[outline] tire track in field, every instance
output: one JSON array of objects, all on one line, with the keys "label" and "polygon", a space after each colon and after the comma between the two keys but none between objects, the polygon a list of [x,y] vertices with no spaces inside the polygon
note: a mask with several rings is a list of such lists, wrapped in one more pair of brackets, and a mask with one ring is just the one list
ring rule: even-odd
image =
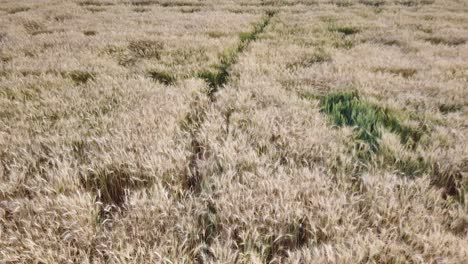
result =
[{"label": "tire track in field", "polygon": [[192,155],[190,156],[189,161],[185,175],[185,188],[196,193],[201,192],[201,184],[203,180],[199,170],[199,161],[204,159],[205,153],[205,148],[199,138],[200,129],[206,118],[206,110],[217,100],[216,95],[229,81],[231,68],[238,60],[239,55],[248,47],[250,43],[258,39],[259,35],[263,33],[273,17],[277,13],[274,11],[268,11],[258,23],[254,25],[253,29],[249,32],[239,34],[239,41],[237,45],[227,49],[219,55],[220,59],[218,63],[206,69],[200,71],[197,75],[199,78],[204,79],[208,86],[204,92],[204,96],[208,97],[208,101],[204,103],[199,99],[192,110],[187,116],[185,121],[186,129],[190,132],[191,142],[190,146]]},{"label": "tire track in field", "polygon": [[241,53],[264,32],[276,12],[267,12],[260,21],[256,23],[251,31],[239,34],[239,41],[235,46],[227,48],[219,56],[219,63],[200,71],[196,75],[207,83],[207,87],[201,94],[196,96],[193,100],[191,110],[186,117],[183,129],[189,132],[191,142],[189,147],[191,154],[188,160],[188,163],[182,177],[182,188],[189,195],[194,195],[194,198],[199,202],[199,207],[192,212],[196,232],[192,235],[188,236],[184,242],[182,248],[187,251],[191,258],[195,263],[203,263],[212,261],[216,258],[210,247],[213,242],[221,231],[221,227],[218,221],[216,202],[210,197],[202,195],[203,189],[204,178],[203,174],[200,170],[200,163],[206,159],[206,148],[201,136],[201,128],[205,122],[207,117],[207,113],[217,99],[216,95],[229,82],[232,66],[236,64]]}]

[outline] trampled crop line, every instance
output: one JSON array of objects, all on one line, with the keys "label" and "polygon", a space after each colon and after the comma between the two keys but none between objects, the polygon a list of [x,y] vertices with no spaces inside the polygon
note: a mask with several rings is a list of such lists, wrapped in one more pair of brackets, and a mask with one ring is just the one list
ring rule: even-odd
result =
[{"label": "trampled crop line", "polygon": [[235,46],[227,49],[219,55],[220,59],[219,63],[216,64],[207,69],[202,70],[198,73],[198,77],[202,78],[208,83],[209,87],[207,94],[209,95],[212,100],[214,100],[214,94],[218,92],[219,89],[225,85],[228,81],[230,73],[229,72],[233,64],[237,62],[239,54],[243,52],[248,46],[251,42],[256,40],[260,34],[264,32],[265,28],[269,25],[271,18],[275,15],[275,11],[268,11],[261,21],[255,25],[252,31],[240,34],[239,36],[240,42]]},{"label": "trampled crop line", "polygon": [[206,117],[206,109],[216,101],[216,93],[225,86],[229,80],[231,67],[238,61],[239,54],[245,50],[251,42],[256,40],[260,34],[264,32],[266,27],[269,25],[272,18],[277,12],[272,11],[268,11],[261,21],[255,24],[253,30],[239,35],[239,41],[237,45],[227,49],[219,55],[220,61],[208,68],[198,72],[197,76],[203,79],[207,82],[208,86],[204,93],[209,97],[209,102],[206,104],[199,103],[196,107],[186,119],[191,136],[191,155],[188,166],[188,170],[186,174],[186,185],[187,189],[197,192],[201,191],[201,186],[202,178],[199,171],[198,161],[203,159],[205,149],[199,138],[199,131],[201,126],[204,122]]}]

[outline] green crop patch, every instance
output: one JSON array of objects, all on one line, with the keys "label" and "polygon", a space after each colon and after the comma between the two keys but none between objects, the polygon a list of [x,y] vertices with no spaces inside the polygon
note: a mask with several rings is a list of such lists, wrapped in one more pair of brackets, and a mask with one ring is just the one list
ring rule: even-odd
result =
[{"label": "green crop patch", "polygon": [[166,72],[154,70],[148,73],[149,77],[155,81],[159,82],[165,85],[171,85],[175,83],[177,79],[176,78],[174,75]]},{"label": "green crop patch", "polygon": [[140,0],[138,1],[132,1],[131,4],[135,6],[147,6],[159,4],[157,2],[153,1]]},{"label": "green crop patch", "polygon": [[429,5],[434,3],[434,0],[399,0],[395,1],[395,5],[396,4],[409,7],[417,6],[422,5]]},{"label": "green crop patch", "polygon": [[331,24],[328,28],[329,31],[332,32],[337,32],[342,34],[345,36],[353,35],[358,33],[361,31],[358,28],[350,26],[341,26],[333,24]]},{"label": "green crop patch", "polygon": [[212,93],[216,88],[225,83],[226,83],[228,76],[228,68],[226,64],[221,64],[217,66],[216,66],[214,70],[205,70],[201,71],[198,73],[198,77],[205,80],[208,84],[210,88],[210,93]]},{"label": "green crop patch", "polygon": [[381,0],[361,0],[358,2],[364,5],[375,7],[380,7],[384,5],[385,5],[385,1]]},{"label": "green crop patch", "polygon": [[366,142],[370,145],[373,150],[378,150],[378,140],[381,136],[381,132],[379,128],[382,124],[386,117],[385,113],[360,100],[357,93],[351,92],[353,93],[339,93],[328,95],[321,100],[321,111],[327,114],[334,123],[338,126],[352,126],[357,128],[357,138]]},{"label": "green crop patch", "polygon": [[96,75],[95,73],[85,71],[81,71],[77,70],[78,71],[72,71],[68,73],[62,73],[62,75],[68,76],[76,85],[85,84],[89,81],[94,80]]},{"label": "green crop patch", "polygon": [[89,0],[85,0],[78,3],[78,5],[83,6],[112,6],[115,4],[112,2],[106,1],[102,1],[92,0],[94,1]]},{"label": "green crop patch", "polygon": [[355,92],[341,92],[328,95],[320,99],[321,111],[329,116],[330,119],[338,126],[348,126],[355,127],[356,138],[368,144],[373,152],[379,151],[379,141],[382,135],[382,127],[399,135],[402,144],[412,147],[420,140],[424,133],[423,131],[403,125],[397,117],[388,109],[377,106],[365,101],[361,100],[360,96]]}]

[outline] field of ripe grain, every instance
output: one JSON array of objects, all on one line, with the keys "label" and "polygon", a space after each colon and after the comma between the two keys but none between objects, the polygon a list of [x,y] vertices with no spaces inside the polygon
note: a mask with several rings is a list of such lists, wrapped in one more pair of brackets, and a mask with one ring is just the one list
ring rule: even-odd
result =
[{"label": "field of ripe grain", "polygon": [[468,263],[468,0],[7,0],[0,0],[0,263]]}]

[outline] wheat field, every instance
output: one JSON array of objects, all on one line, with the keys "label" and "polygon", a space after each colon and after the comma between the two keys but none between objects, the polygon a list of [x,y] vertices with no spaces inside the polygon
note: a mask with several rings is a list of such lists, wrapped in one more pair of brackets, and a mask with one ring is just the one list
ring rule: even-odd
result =
[{"label": "wheat field", "polygon": [[68,0],[0,0],[0,263],[468,263],[468,0]]}]

